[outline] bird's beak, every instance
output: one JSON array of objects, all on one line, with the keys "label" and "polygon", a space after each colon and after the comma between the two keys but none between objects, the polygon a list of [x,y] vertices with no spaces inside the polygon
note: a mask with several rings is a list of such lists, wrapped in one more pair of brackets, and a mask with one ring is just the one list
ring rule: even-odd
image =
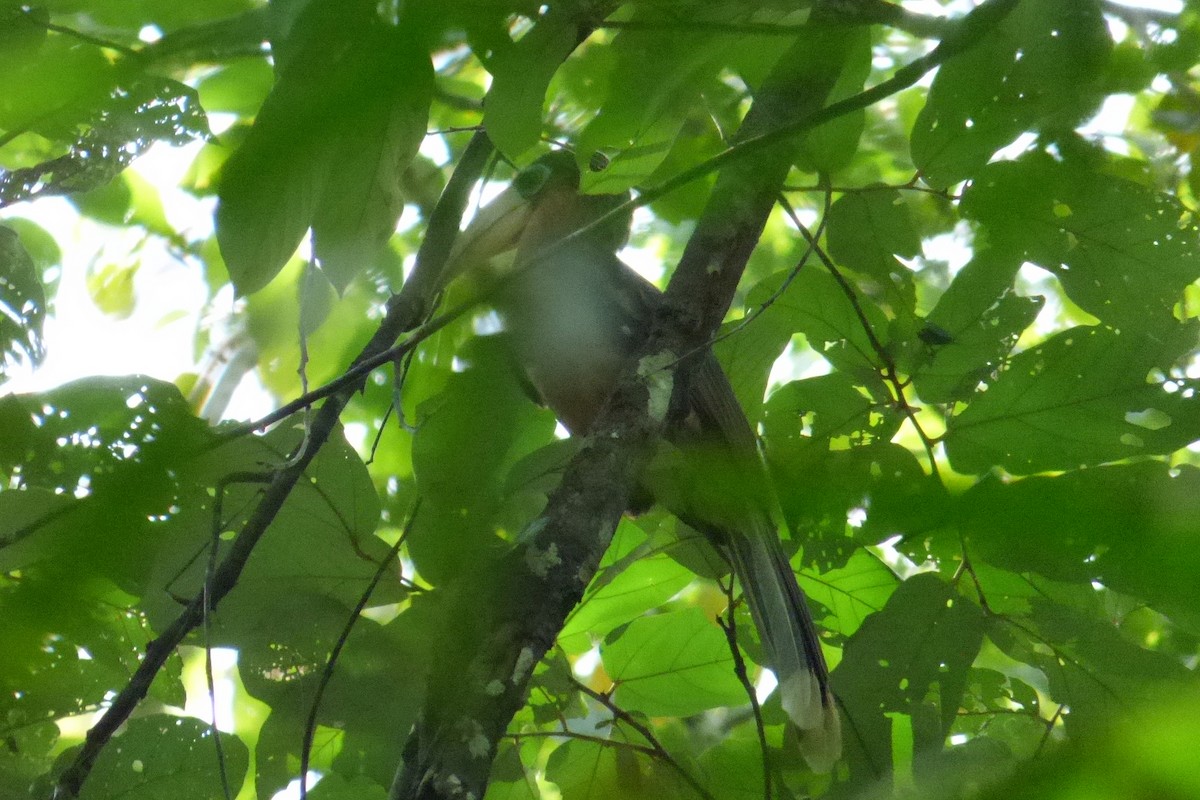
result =
[{"label": "bird's beak", "polygon": [[479,211],[469,226],[458,235],[448,259],[448,275],[452,278],[462,274],[485,269],[491,260],[515,249],[533,214],[533,205],[513,187],[509,187]]}]

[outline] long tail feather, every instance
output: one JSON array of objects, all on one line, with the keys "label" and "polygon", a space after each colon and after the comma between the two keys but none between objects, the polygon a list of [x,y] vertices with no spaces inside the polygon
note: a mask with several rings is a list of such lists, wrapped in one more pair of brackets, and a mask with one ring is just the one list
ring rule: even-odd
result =
[{"label": "long tail feather", "polygon": [[812,769],[819,772],[828,772],[841,754],[840,725],[836,706],[828,682],[828,672],[808,605],[773,529],[759,531],[760,525],[751,525],[749,531],[721,531],[729,558],[740,581],[753,618],[759,631],[767,661],[776,674],[783,708],[797,729],[801,752]]}]

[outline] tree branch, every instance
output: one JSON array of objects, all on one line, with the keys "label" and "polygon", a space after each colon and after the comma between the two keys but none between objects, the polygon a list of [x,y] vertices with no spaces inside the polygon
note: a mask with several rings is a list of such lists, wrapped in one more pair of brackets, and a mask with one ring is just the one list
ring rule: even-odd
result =
[{"label": "tree branch", "polygon": [[[719,174],[716,187],[675,273],[651,335],[565,473],[542,515],[526,529],[519,544],[496,561],[484,561],[449,587],[452,625],[433,663],[425,707],[405,750],[403,763],[389,795],[394,800],[481,797],[485,791],[496,748],[514,714],[524,705],[530,678],[594,574],[666,419],[676,371],[665,367],[691,346],[705,341],[725,314],[743,269],[781,189],[791,161],[790,149],[781,148],[729,165]],[[739,133],[740,140],[817,115],[842,68],[835,49],[848,33],[830,30],[830,50],[813,59],[807,43],[791,47],[764,83]]]},{"label": "tree branch", "polygon": [[698,180],[744,159],[753,158],[792,139],[800,134],[852,112],[864,109],[916,84],[929,72],[955,56],[970,49],[984,37],[1014,9],[1020,0],[987,0],[961,19],[954,22],[951,30],[934,50],[895,71],[892,77],[857,94],[813,111],[806,116],[771,128],[765,128],[754,135],[738,139],[727,149],[622,203],[555,245],[561,245],[636,209],[647,205]]},{"label": "tree branch", "polygon": [[[119,692],[98,722],[89,730],[83,747],[57,781],[59,796],[76,798],[102,750],[148,692],[152,682],[176,647],[204,621],[206,597],[210,611],[235,587],[254,548],[281,509],[300,477],[335,429],[341,413],[366,376],[329,397],[315,416],[304,451],[273,475],[257,505],[213,575],[211,583],[200,590],[168,628],[148,644],[145,656],[125,687]],[[470,187],[479,178],[491,144],[477,136],[459,165],[431,217],[428,233],[418,254],[415,274],[440,274],[465,209]],[[399,334],[418,325],[427,306],[410,297],[407,302],[390,302],[387,316],[355,362],[368,361],[386,351]]]}]

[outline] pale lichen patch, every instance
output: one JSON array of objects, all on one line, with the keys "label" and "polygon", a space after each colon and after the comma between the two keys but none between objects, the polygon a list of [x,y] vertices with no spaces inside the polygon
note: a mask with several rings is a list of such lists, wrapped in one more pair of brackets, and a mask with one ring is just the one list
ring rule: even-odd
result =
[{"label": "pale lichen patch", "polygon": [[562,560],[558,555],[556,543],[551,542],[545,550],[540,550],[532,544],[526,549],[525,558],[526,566],[532,574],[539,578],[545,579],[552,568],[561,564]]},{"label": "pale lichen patch", "polygon": [[671,368],[676,360],[675,356],[669,352],[660,352],[643,358],[638,365],[638,375],[646,384],[648,395],[648,411],[652,419],[657,423],[661,423],[667,415],[673,390],[673,372]]},{"label": "pale lichen patch", "polygon": [[515,685],[523,683],[525,679],[531,672],[536,660],[533,652],[531,648],[525,646],[520,652],[513,670],[512,677],[512,683]]}]

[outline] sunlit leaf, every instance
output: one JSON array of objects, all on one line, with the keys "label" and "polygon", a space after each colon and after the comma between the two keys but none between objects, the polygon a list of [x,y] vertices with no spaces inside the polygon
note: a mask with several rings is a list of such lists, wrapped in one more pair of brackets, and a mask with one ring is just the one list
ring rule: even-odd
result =
[{"label": "sunlit leaf", "polygon": [[1025,0],[983,40],[939,68],[926,104],[912,130],[912,156],[925,181],[936,187],[946,187],[968,177],[989,160],[993,153],[1027,130],[1073,125],[1095,106],[1101,96],[1099,82],[1112,46],[1099,3],[1087,0],[1064,4],[1051,0]]},{"label": "sunlit leaf", "polygon": [[694,575],[670,557],[671,544],[658,537],[647,539],[636,526],[625,522],[618,529],[606,555],[606,560],[580,606],[571,614],[559,637],[559,644],[570,652],[583,652],[591,647],[593,637],[602,637],[618,625],[628,622],[650,608],[663,604],[693,580]]},{"label": "sunlit leaf", "polygon": [[602,798],[640,798],[650,796],[671,800],[688,796],[689,791],[676,772],[660,762],[626,746],[623,741],[615,741],[611,744],[587,741],[568,741],[554,750],[547,763],[546,777],[557,786],[564,800],[598,800]]},{"label": "sunlit leaf", "polygon": [[899,583],[897,576],[877,558],[863,551],[858,551],[844,567],[828,571],[817,577],[799,576],[802,587],[810,598],[829,609],[838,631],[844,635],[852,635],[870,615],[882,609]]},{"label": "sunlit leaf", "polygon": [[556,6],[539,17],[533,27],[514,43],[509,42],[487,60],[486,65],[493,79],[483,120],[484,127],[497,147],[512,159],[518,159],[538,142],[543,127],[543,109],[548,85],[560,63],[576,45],[578,30],[574,22]]},{"label": "sunlit leaf", "polygon": [[711,708],[747,703],[745,692],[733,672],[733,663],[725,636],[719,628],[698,609],[689,608],[634,620],[612,641],[600,647],[607,674],[617,683],[615,698],[623,707],[653,715],[687,716]]},{"label": "sunlit leaf", "polygon": [[1184,288],[1200,277],[1200,230],[1176,198],[1089,167],[1076,159],[1056,160],[1045,154],[1032,154],[1016,162],[992,164],[981,174],[963,200],[963,212],[985,227],[988,241],[1055,274],[1074,303],[1103,321],[1126,332],[1172,327],[1175,323],[1174,307],[1181,299]]}]

